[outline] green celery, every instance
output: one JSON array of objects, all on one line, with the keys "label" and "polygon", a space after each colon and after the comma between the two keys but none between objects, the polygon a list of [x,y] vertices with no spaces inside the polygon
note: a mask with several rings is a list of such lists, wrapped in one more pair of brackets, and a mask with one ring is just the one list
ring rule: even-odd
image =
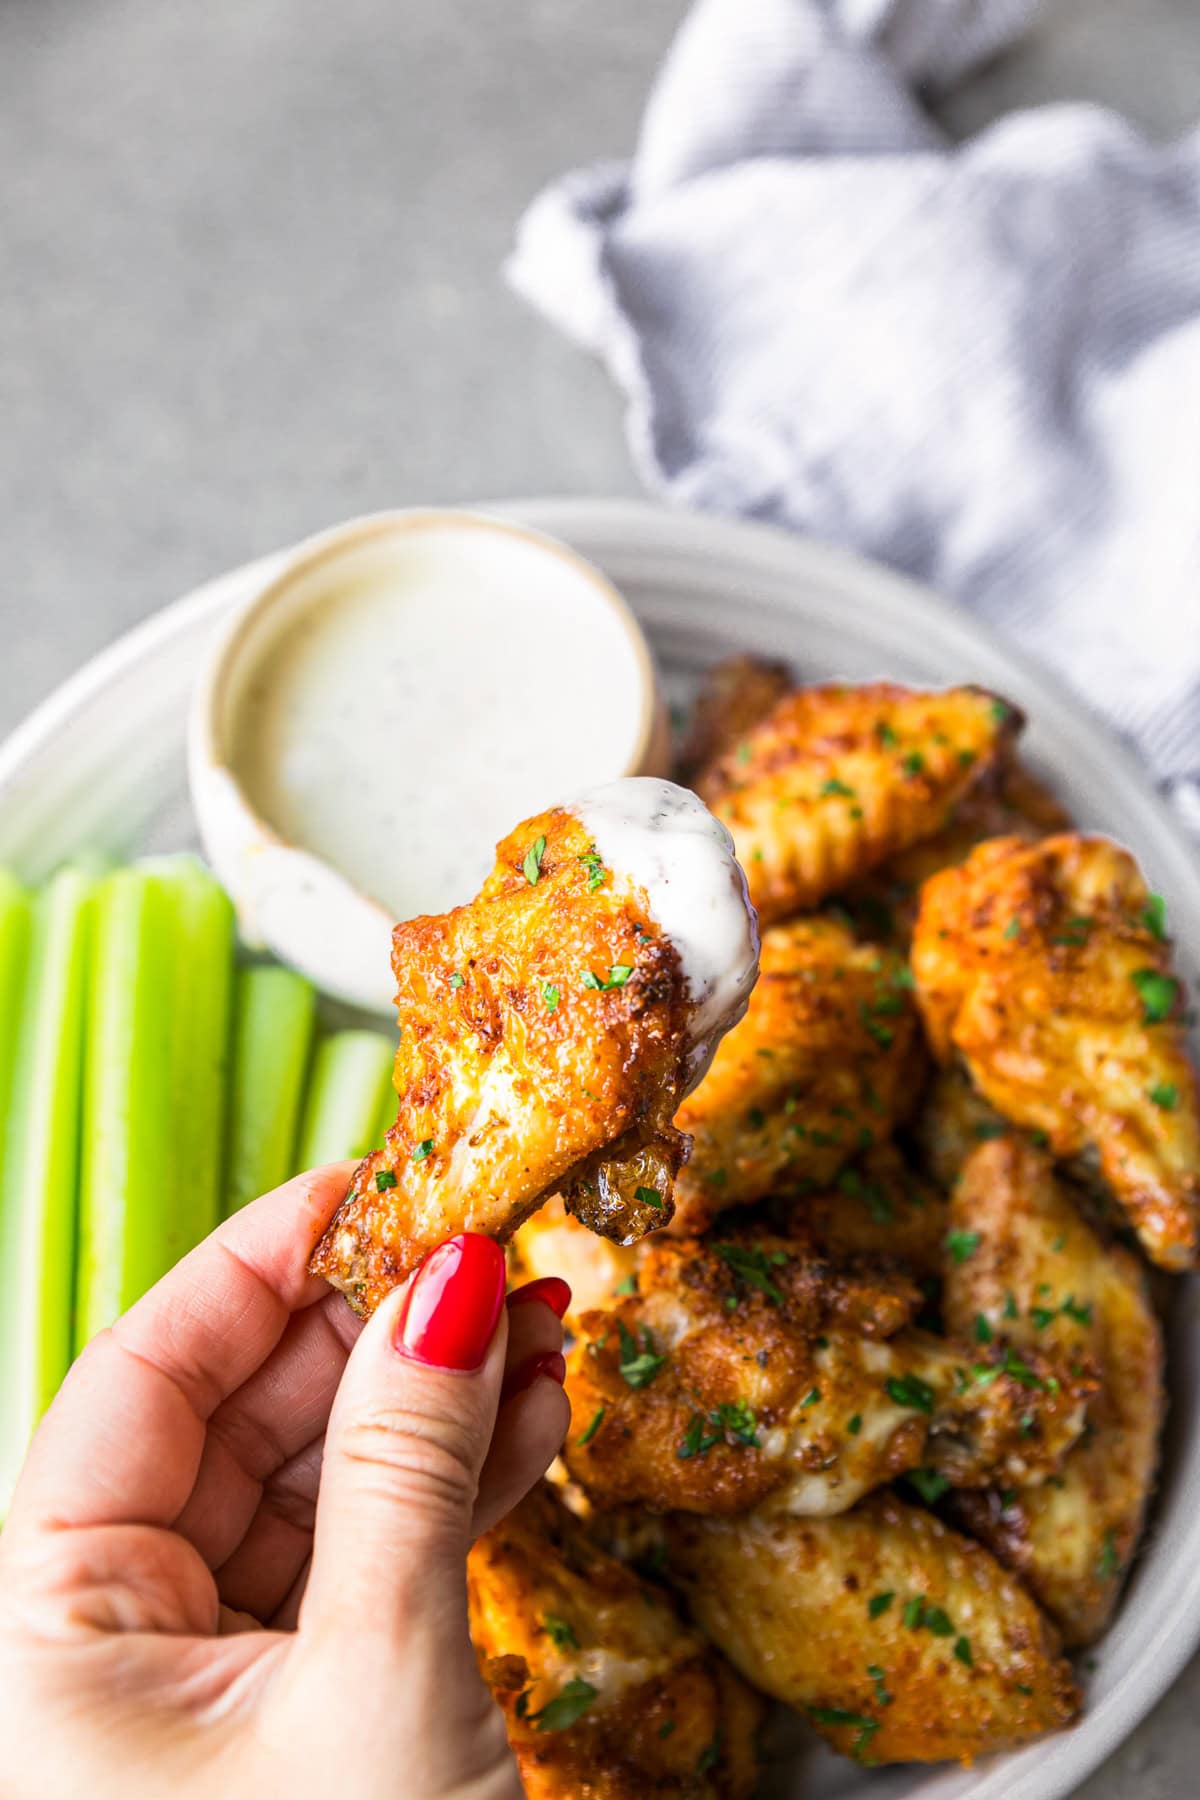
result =
[{"label": "green celery", "polygon": [[332,1034],[319,1043],[313,1063],[296,1161],[302,1170],[351,1157],[358,1159],[379,1145],[376,1130],[386,1097],[391,1096],[391,1072],[395,1051],[393,1043],[381,1033],[369,1030],[346,1030]]},{"label": "green celery", "polygon": [[315,993],[310,983],[289,968],[253,965],[240,971],[236,989],[224,1210],[228,1214],[295,1174],[297,1124],[308,1065],[315,1018]]},{"label": "green celery", "polygon": [[[3,936],[24,944],[24,975],[18,1007],[3,1017],[12,1067],[0,1191],[4,1200],[0,1231],[4,1294],[0,1315],[0,1366],[3,1370],[4,1401],[0,1411],[0,1513],[5,1509],[32,1431],[65,1375],[71,1359],[80,1145],[80,1107],[89,942],[96,875],[93,869],[65,866],[37,893],[24,926],[18,921],[19,899],[6,892]],[[16,976],[7,965],[2,979],[15,999]]]},{"label": "green celery", "polygon": [[19,1007],[28,960],[32,913],[31,899],[25,888],[6,870],[0,868],[0,1160],[3,1156],[9,1087],[17,1061],[20,1018]]},{"label": "green celery", "polygon": [[178,1122],[173,1106],[177,1079],[175,999],[179,949],[177,892],[171,879],[154,866],[116,870],[99,884],[96,895],[84,1082],[80,1263],[77,1293],[77,1343],[80,1347],[118,1316],[167,1271],[188,1246],[188,1222],[176,1194],[179,1167]]}]

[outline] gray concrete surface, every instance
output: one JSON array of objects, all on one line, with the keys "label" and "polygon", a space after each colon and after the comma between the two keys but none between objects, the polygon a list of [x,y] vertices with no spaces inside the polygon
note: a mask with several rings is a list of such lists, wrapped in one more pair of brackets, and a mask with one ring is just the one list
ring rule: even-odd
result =
[{"label": "gray concrete surface", "polygon": [[[617,402],[600,374],[506,293],[497,271],[520,207],[558,169],[628,148],[648,80],[683,9],[678,0],[75,0],[0,0],[0,733],[100,644],[207,575],[353,512],[390,504],[508,492],[633,493]],[[1194,0],[1052,0],[1029,41],[957,95],[946,116],[962,132],[1013,105],[1070,97],[1118,105],[1156,136],[1181,130],[1200,112],[1200,10]],[[1080,1795],[1089,1800],[1182,1800],[1200,1790],[1200,1662]]]}]

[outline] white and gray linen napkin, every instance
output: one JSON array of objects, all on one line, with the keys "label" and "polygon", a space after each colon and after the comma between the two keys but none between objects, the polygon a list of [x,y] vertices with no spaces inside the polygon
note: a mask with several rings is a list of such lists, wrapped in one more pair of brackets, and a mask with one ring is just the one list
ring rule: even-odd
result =
[{"label": "white and gray linen napkin", "polygon": [[877,557],[955,597],[1042,659],[1134,741],[1194,828],[1200,829],[1200,131],[1166,148],[1151,145],[1115,114],[1078,103],[1017,113],[958,146],[935,125],[919,96],[948,86],[1026,26],[1038,0],[696,0],[652,93],[633,160],[569,174],[537,198],[523,220],[507,273],[514,287],[560,327],[602,357],[627,396],[630,443],[646,482],[680,503],[780,522]]}]

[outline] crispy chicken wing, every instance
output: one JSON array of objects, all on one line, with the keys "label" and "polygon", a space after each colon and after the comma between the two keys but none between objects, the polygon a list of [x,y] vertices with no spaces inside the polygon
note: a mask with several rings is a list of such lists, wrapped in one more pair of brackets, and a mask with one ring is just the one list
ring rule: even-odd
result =
[{"label": "crispy chicken wing", "polygon": [[1021,716],[1004,702],[975,687],[930,694],[881,683],[861,686],[832,685],[798,689],[787,695],[733,747],[697,775],[696,788],[731,832],[763,924],[807,909],[856,881],[905,848],[941,830],[954,808],[1014,739]]},{"label": "crispy chicken wing", "polygon": [[1023,1588],[982,1547],[957,1534],[930,1513],[881,1494],[836,1518],[816,1520],[750,1515],[736,1520],[680,1517],[665,1532],[668,1574],[683,1588],[698,1624],[741,1672],[760,1689],[802,1712],[835,1748],[864,1762],[972,1760],[1069,1724],[1080,1704],[1069,1665],[1058,1656],[1055,1635]]},{"label": "crispy chicken wing", "polygon": [[956,1181],[967,1158],[979,1144],[1015,1129],[974,1088],[961,1064],[951,1063],[937,1069],[924,1089],[921,1102],[911,1124],[911,1134],[919,1164],[939,1187],[948,1191]]},{"label": "crispy chicken wing", "polygon": [[1162,1336],[1138,1261],[1122,1248],[1105,1246],[1083,1219],[1046,1158],[1014,1135],[979,1147],[969,1159],[951,1201],[953,1224],[975,1240],[970,1254],[946,1272],[945,1303],[948,1325],[963,1338],[972,1333],[1024,1350],[1035,1345],[1069,1361],[1087,1356],[1100,1368],[1102,1386],[1090,1405],[1086,1437],[1068,1454],[1058,1478],[1043,1486],[956,1496],[955,1505],[962,1522],[1027,1583],[1072,1647],[1092,1642],[1108,1623],[1138,1540],[1155,1475],[1164,1402]]},{"label": "crispy chicken wing", "polygon": [[725,1028],[741,1014],[755,973],[757,938],[727,836],[692,795],[666,782],[629,780],[528,820],[498,846],[496,865],[474,903],[396,926],[392,943],[401,1036],[394,1070],[400,1110],[383,1148],[364,1159],[311,1264],[367,1315],[436,1243],[466,1228],[504,1240],[556,1189],[593,1228],[626,1242],[670,1218],[671,1189],[686,1147],[671,1118]]},{"label": "crispy chicken wing", "polygon": [[908,1325],[920,1296],[902,1276],[836,1269],[790,1238],[745,1233],[726,1241],[655,1239],[640,1254],[639,1291],[608,1311],[584,1315],[567,1370],[573,1421],[564,1454],[568,1470],[598,1506],[640,1503],[658,1511],[737,1513],[753,1506],[817,1516],[846,1510],[867,1490],[923,1465],[957,1486],[1040,1479],[1056,1470],[1083,1427],[1084,1402],[1093,1385],[1082,1367],[1075,1376],[1033,1354],[990,1357],[979,1348],[964,1350]]},{"label": "crispy chicken wing", "polygon": [[842,1166],[889,1132],[915,1101],[925,1065],[907,968],[894,951],[858,942],[846,926],[823,916],[771,928],[763,937],[760,975],[744,1019],[724,1040],[707,1075],[676,1114],[676,1127],[693,1138],[691,1155],[675,1186],[678,1230],[699,1232],[725,1206],[756,1200],[782,1185],[831,1183]]},{"label": "crispy chicken wing", "polygon": [[945,1195],[913,1171],[895,1146],[883,1143],[839,1175],[833,1187],[793,1196],[785,1192],[774,1198],[770,1210],[809,1235],[823,1254],[838,1262],[864,1256],[901,1267],[919,1277],[941,1276],[944,1240],[948,1226],[948,1205]]},{"label": "crispy chicken wing", "polygon": [[1065,834],[1031,845],[1003,838],[978,847],[962,867],[941,872],[925,886],[913,944],[913,965],[929,1039],[940,1061],[962,1056],[979,1091],[1010,1121],[1045,1132],[1056,1157],[1092,1154],[1152,1260],[1171,1270],[1190,1267],[1195,1260],[1200,1191],[1200,1107],[1181,1022],[1183,985],[1172,975],[1160,901],[1149,895],[1133,857],[1106,839]]},{"label": "crispy chicken wing", "polygon": [[528,1800],[744,1800],[755,1787],[757,1765],[753,1741],[764,1707],[720,1656],[684,1625],[664,1591],[645,1582],[599,1549],[550,1489],[542,1487],[473,1548],[467,1565],[471,1628],[483,1672],[504,1712],[509,1736]]},{"label": "crispy chicken wing", "polygon": [[791,674],[785,663],[743,655],[726,660],[708,671],[696,700],[687,739],[679,756],[678,779],[691,787],[707,768],[726,753],[735,753],[745,733],[762,719],[794,684]]},{"label": "crispy chicken wing", "polygon": [[1000,836],[1015,836],[1030,842],[1071,827],[1071,818],[1045,785],[1011,753],[971,788],[940,831],[892,857],[873,874],[838,898],[864,934],[880,941],[906,946],[910,943],[923,883],[944,868],[959,865],[981,841]]}]

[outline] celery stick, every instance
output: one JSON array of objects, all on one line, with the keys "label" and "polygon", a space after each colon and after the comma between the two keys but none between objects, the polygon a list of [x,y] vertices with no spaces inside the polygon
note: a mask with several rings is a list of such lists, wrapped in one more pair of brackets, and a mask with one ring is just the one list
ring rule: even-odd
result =
[{"label": "celery stick", "polygon": [[0,869],[0,1162],[4,1153],[8,1093],[17,1059],[20,1023],[19,1004],[28,960],[31,923],[31,903],[29,894],[8,871]]},{"label": "celery stick", "polygon": [[229,1214],[294,1174],[297,1125],[314,1026],[315,992],[303,977],[284,967],[254,966],[239,972],[236,994],[224,1210]]},{"label": "celery stick", "polygon": [[96,892],[87,1038],[85,1049],[80,1263],[77,1290],[77,1345],[109,1325],[171,1266],[186,1246],[185,1227],[176,1198],[177,1149],[172,1109],[175,975],[177,960],[177,913],[170,881],[154,871],[132,868],[117,871],[101,882]]},{"label": "celery stick", "polygon": [[221,886],[196,857],[161,858],[140,865],[146,872],[160,876],[168,884],[175,939],[173,992],[170,1000],[173,1028],[171,1114],[174,1148],[173,1200],[177,1210],[180,1254],[195,1245],[213,1229],[220,1219],[224,1124],[228,1079],[233,980],[234,924],[233,907]]},{"label": "celery stick", "polygon": [[20,1005],[0,1190],[3,1197],[0,1262],[4,1285],[0,1317],[0,1367],[3,1371],[4,1400],[0,1412],[0,1512],[5,1509],[31,1433],[66,1373],[71,1359],[80,1137],[80,1103],[89,936],[96,877],[92,870],[68,867],[59,871],[34,898]]},{"label": "celery stick", "polygon": [[350,1157],[359,1158],[378,1145],[376,1131],[385,1096],[390,1094],[394,1046],[384,1034],[368,1030],[347,1030],[330,1035],[318,1045],[310,1079],[297,1159],[300,1168],[306,1169]]}]

